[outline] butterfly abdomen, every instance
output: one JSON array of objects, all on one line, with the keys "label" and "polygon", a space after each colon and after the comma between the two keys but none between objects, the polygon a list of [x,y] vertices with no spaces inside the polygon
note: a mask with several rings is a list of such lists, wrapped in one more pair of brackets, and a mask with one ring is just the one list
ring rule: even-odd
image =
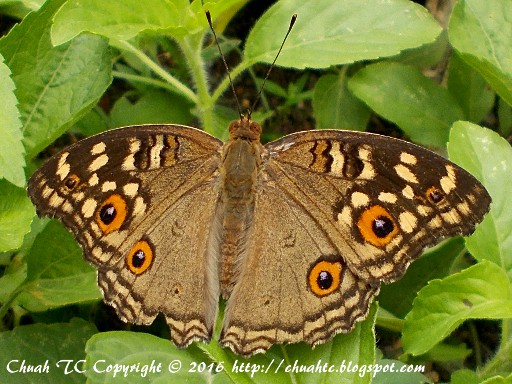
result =
[{"label": "butterfly abdomen", "polygon": [[219,264],[221,293],[224,298],[228,298],[237,280],[238,273],[237,267],[244,252],[246,241],[253,215],[256,179],[258,171],[261,148],[261,144],[250,139],[237,137],[227,142],[223,149],[223,163],[221,177],[221,196],[222,234],[220,238],[220,248]]}]

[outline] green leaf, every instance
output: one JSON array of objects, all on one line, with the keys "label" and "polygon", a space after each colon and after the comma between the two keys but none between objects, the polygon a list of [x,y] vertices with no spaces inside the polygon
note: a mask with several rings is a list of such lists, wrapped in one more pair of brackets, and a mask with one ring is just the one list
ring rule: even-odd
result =
[{"label": "green leaf", "polygon": [[512,57],[512,51],[509,46],[512,39],[512,25],[510,21],[512,17],[512,8],[509,1],[495,0],[460,0],[455,5],[450,18],[448,29],[450,43],[458,51],[462,58],[483,76],[502,98],[512,105]]},{"label": "green leaf", "polygon": [[481,382],[481,384],[511,384],[512,382],[512,375],[510,375],[506,377],[500,376],[496,376],[488,379]]},{"label": "green leaf", "polygon": [[464,118],[462,110],[447,90],[421,74],[416,68],[397,63],[388,63],[384,62],[367,66],[359,71],[350,79],[348,84],[351,91],[377,113],[396,124],[415,142],[424,145],[444,148],[449,136],[449,129],[454,122]]},{"label": "green leaf", "polygon": [[17,187],[4,180],[0,180],[0,252],[18,249],[22,244],[24,236],[30,231],[30,225],[35,214],[34,208],[27,196],[25,190]]},{"label": "green leaf", "polygon": [[53,15],[63,0],[47,1],[39,11],[28,15],[21,23],[12,28],[8,35],[0,40],[0,51],[11,69],[23,125],[24,141],[27,157],[31,158],[62,134],[70,125],[86,113],[97,101],[111,82],[111,57],[106,41],[98,36],[83,35],[64,45],[56,47],[51,46],[49,33]]},{"label": "green leaf", "polygon": [[[20,326],[11,331],[0,333],[0,348],[3,352],[0,356],[0,382],[21,384],[30,383],[53,383],[57,384],[84,383],[84,377],[80,372],[74,371],[75,365],[78,370],[82,370],[82,364],[80,360],[84,359],[84,350],[86,341],[97,331],[93,325],[80,319],[73,319],[70,323],[38,324]],[[29,373],[17,372],[11,373],[8,369],[12,371],[19,371],[23,361],[26,365],[38,366],[42,369],[47,364],[47,371],[40,373],[35,372]],[[64,372],[68,368],[68,375]]]},{"label": "green leaf", "polygon": [[59,222],[51,220],[42,232],[38,234],[27,257],[27,280],[17,300],[18,304],[30,311],[41,311],[70,304],[95,301],[101,299],[101,294],[96,284],[96,272],[91,266],[87,265],[83,259],[81,250],[71,234],[65,230]]},{"label": "green leaf", "polygon": [[[390,383],[397,384],[419,384],[428,383],[429,381],[421,372],[407,371],[408,366],[404,363],[396,360],[383,359],[376,362],[383,367],[393,367],[393,370],[390,369],[386,372],[381,371],[377,373],[372,381],[372,384],[386,384]],[[400,369],[405,369],[405,372],[400,372]]]},{"label": "green leaf", "polygon": [[339,75],[328,74],[319,78],[315,86],[313,97],[313,109],[317,128],[345,129],[361,131],[364,131],[369,120],[371,111],[350,92],[347,87],[347,82],[346,71],[342,71]]},{"label": "green leaf", "polygon": [[245,47],[245,59],[251,64],[258,62],[272,62],[283,40],[291,15],[297,13],[298,17],[276,65],[302,69],[307,67],[314,68],[325,68],[330,66],[364,60],[369,60],[394,55],[405,49],[417,47],[434,41],[442,29],[426,9],[409,1],[399,0],[377,0],[369,2],[362,2],[358,0],[319,0],[315,1],[283,0],[276,3],[258,20],[248,37]]},{"label": "green leaf", "polygon": [[24,148],[22,144],[22,139],[21,124],[17,107],[18,102],[14,93],[15,86],[10,77],[11,73],[9,69],[3,62],[3,57],[0,53],[0,100],[2,100],[0,107],[0,116],[3,116],[0,120],[0,130],[2,138],[0,141],[0,180],[4,178],[19,187],[25,186],[25,175],[24,171],[25,163],[23,156],[24,152]]},{"label": "green leaf", "polygon": [[415,355],[423,354],[429,350],[448,335],[466,319],[475,318],[495,319],[512,318],[512,289],[506,273],[500,268],[491,262],[485,260],[469,268],[442,280],[433,280],[424,288],[420,291],[413,303],[413,308],[406,317],[404,327],[402,339],[405,352]]},{"label": "green leaf", "polygon": [[468,369],[463,369],[457,371],[453,373],[451,379],[450,384],[480,384],[480,380],[478,376],[475,372]]},{"label": "green leaf", "polygon": [[426,285],[432,279],[444,277],[448,275],[454,261],[465,250],[463,238],[459,238],[449,239],[426,253],[420,258],[410,265],[406,273],[401,279],[391,284],[382,286],[378,298],[380,306],[398,317],[403,318],[410,311],[413,301],[420,289]]},{"label": "green leaf", "polygon": [[447,85],[449,90],[463,110],[466,117],[471,121],[477,123],[483,120],[493,107],[495,99],[495,94],[481,75],[463,61],[457,53],[453,53],[450,60],[448,72],[449,73]]},{"label": "green leaf", "polygon": [[[96,334],[87,342],[86,349],[87,356],[85,365],[88,382],[93,383],[139,383],[143,381],[155,383],[168,383],[171,377],[173,382],[192,382],[196,383],[211,382],[216,367],[207,356],[194,353],[192,347],[182,350],[178,349],[168,340],[147,334],[141,333],[118,331],[120,332],[108,332]],[[106,371],[110,364],[122,367],[134,365],[139,367],[139,370],[125,373],[121,371]],[[205,362],[204,371],[200,372],[199,364]],[[197,372],[190,372],[195,368]]]},{"label": "green leaf", "polygon": [[120,98],[114,105],[110,113],[111,123],[113,127],[150,123],[162,123],[185,124],[189,122],[192,118],[191,110],[193,106],[188,100],[178,95],[156,90],[144,93],[134,105],[126,98]]},{"label": "green leaf", "polygon": [[512,200],[510,196],[510,180],[512,180],[512,149],[507,141],[494,132],[468,122],[456,122],[452,129],[448,146],[450,159],[463,167],[482,181],[492,198],[491,211],[477,228],[475,232],[466,242],[466,246],[473,256],[479,260],[490,260],[506,270],[512,282],[512,234],[510,230],[512,226]]},{"label": "green leaf", "polygon": [[115,41],[126,41],[142,33],[166,34],[177,39],[182,39],[187,36],[205,31],[208,26],[205,14],[206,9],[210,10],[213,19],[222,18],[231,13],[233,9],[240,5],[245,0],[206,1],[203,8],[201,1],[195,1],[191,3],[187,0],[152,0],[150,4],[136,0],[115,0],[111,1],[93,0],[70,0],[64,4],[55,16],[52,32],[52,41],[55,45],[59,45],[70,40],[74,37],[85,31],[104,36]]},{"label": "green leaf", "polygon": [[90,32],[116,40],[128,40],[142,32],[149,31],[157,33],[167,33],[171,35],[184,36],[187,32],[185,26],[187,17],[189,17],[190,7],[189,2],[185,0],[152,0],[151,5],[137,0],[110,1],[94,0],[72,0],[66,2],[56,14],[52,31],[52,41],[54,45],[59,45],[68,41],[85,31]]}]

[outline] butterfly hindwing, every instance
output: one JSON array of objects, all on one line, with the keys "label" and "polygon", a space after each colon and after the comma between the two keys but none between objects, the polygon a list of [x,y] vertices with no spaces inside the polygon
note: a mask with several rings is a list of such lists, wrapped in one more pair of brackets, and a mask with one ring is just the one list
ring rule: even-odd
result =
[{"label": "butterfly hindwing", "polygon": [[358,320],[366,315],[371,300],[378,291],[379,286],[370,286],[352,273],[317,221],[296,201],[288,196],[289,191],[283,190],[280,184],[271,178],[267,167],[261,176],[262,185],[256,196],[253,223],[245,249],[241,256],[241,265],[236,285],[227,303],[220,342],[241,355],[248,356],[256,352],[266,351],[272,344],[304,341],[312,345],[323,343],[337,333],[350,331]]}]

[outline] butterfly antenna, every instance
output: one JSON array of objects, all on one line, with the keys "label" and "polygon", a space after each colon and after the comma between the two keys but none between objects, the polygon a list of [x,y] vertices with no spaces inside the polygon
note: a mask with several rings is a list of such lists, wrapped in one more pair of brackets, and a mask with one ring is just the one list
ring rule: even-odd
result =
[{"label": "butterfly antenna", "polygon": [[272,69],[273,69],[274,65],[282,50],[287,38],[291,31],[294,25],[297,18],[297,14],[294,14],[291,19],[290,22],[288,30],[275,57],[266,74],[262,84],[258,91],[257,95],[253,104],[248,112],[248,116],[250,120],[252,112],[255,108],[259,100],[264,87]]},{"label": "butterfly antenna", "polygon": [[239,113],[240,119],[243,119],[243,116],[238,98],[236,94],[232,79],[230,74],[230,70],[225,58],[223,54],[220,46],[214,29],[212,23],[211,16],[210,12],[207,10],[205,11],[208,22],[208,23],[213,34],[215,42],[223,62],[226,69],[230,84],[234,97],[236,101],[237,107]]}]

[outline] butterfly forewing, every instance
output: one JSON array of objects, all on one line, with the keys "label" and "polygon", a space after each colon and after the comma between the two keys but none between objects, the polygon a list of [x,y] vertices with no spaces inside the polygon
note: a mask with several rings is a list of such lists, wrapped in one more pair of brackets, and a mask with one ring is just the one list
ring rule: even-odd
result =
[{"label": "butterfly forewing", "polygon": [[185,346],[195,339],[209,340],[214,322],[218,299],[218,286],[214,259],[207,256],[214,216],[218,201],[218,188],[217,184],[221,142],[199,130],[181,126],[137,126],[111,131],[83,140],[54,156],[30,178],[28,192],[39,213],[58,218],[72,231],[84,250],[85,259],[98,268],[98,282],[106,302],[114,306],[122,319],[131,323],[150,324],[160,311],[164,314],[172,330],[171,336],[177,345]]},{"label": "butterfly forewing", "polygon": [[490,197],[481,184],[470,174],[458,166],[436,154],[418,146],[399,140],[366,133],[327,130],[303,132],[287,136],[266,146],[271,162],[277,162],[279,171],[273,176],[290,198],[298,200],[307,212],[319,222],[340,254],[354,273],[373,284],[394,281],[403,275],[408,264],[421,253],[424,248],[436,244],[442,237],[469,234],[489,209]]}]

